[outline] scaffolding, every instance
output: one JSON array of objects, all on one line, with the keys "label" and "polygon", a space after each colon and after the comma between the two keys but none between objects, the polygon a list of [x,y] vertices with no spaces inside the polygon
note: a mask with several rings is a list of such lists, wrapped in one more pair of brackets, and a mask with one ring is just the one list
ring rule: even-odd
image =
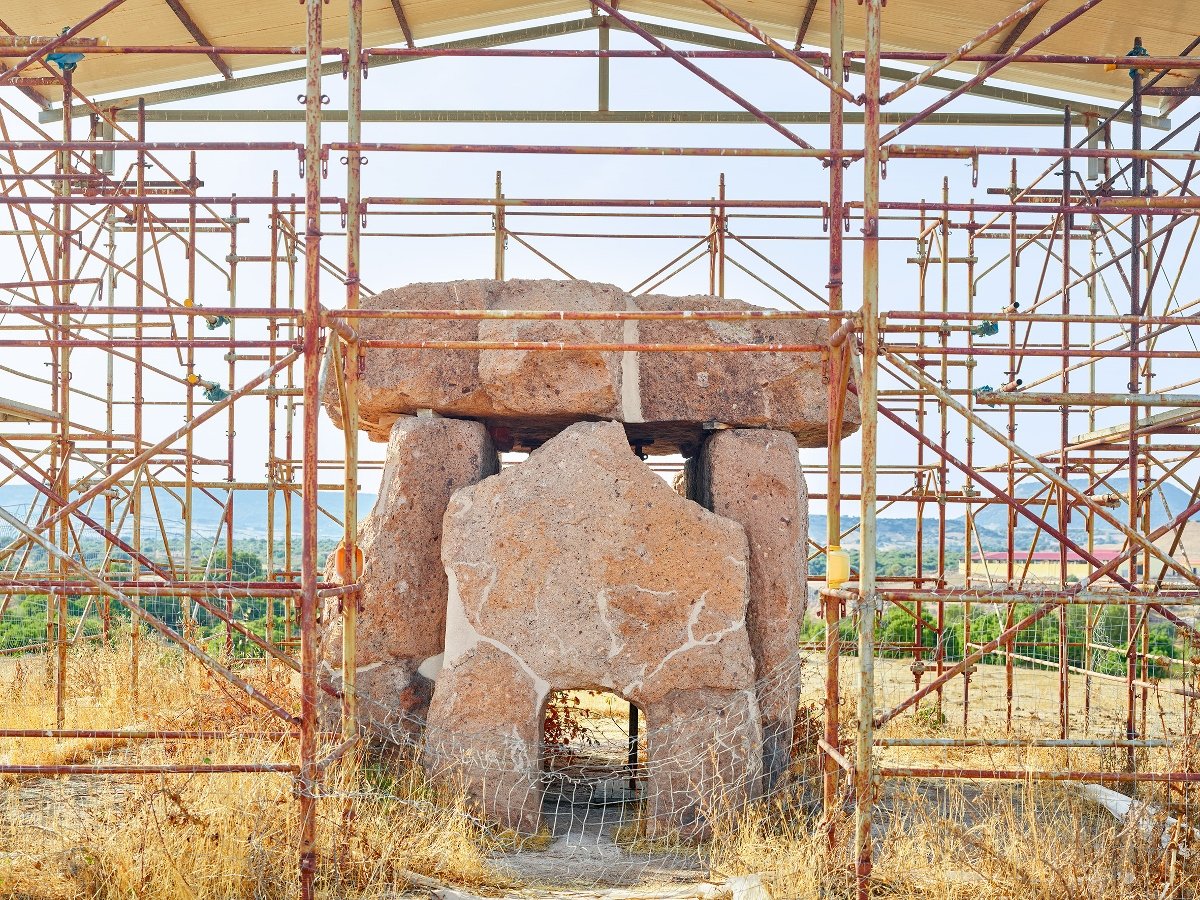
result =
[{"label": "scaffolding", "polygon": [[[1138,751],[1172,743],[1150,735],[1149,698],[1169,694],[1179,701],[1179,742],[1194,734],[1196,607],[1200,605],[1200,568],[1179,552],[1199,511],[1200,397],[1184,360],[1196,360],[1197,302],[1187,294],[1200,206],[1193,182],[1200,153],[1196,114],[1174,127],[1165,116],[1198,91],[1200,38],[1172,55],[1114,56],[1039,52],[1037,45],[1085,17],[1100,0],[1083,0],[1039,32],[1027,28],[1045,0],[1026,3],[951,53],[887,50],[883,0],[829,0],[829,49],[804,49],[813,1],[790,48],[719,0],[703,1],[743,38],[648,23],[603,0],[582,18],[434,44],[402,46],[365,46],[362,0],[346,0],[347,46],[323,42],[324,2],[307,0],[304,46],[213,46],[202,37],[169,46],[117,45],[78,35],[121,4],[112,0],[58,36],[0,35],[0,194],[6,274],[0,311],[6,392],[0,403],[0,485],[29,485],[35,499],[25,508],[0,508],[0,620],[16,601],[46,597],[38,639],[2,652],[44,655],[55,676],[56,721],[43,730],[0,729],[0,738],[112,737],[185,742],[200,733],[71,728],[67,658],[73,647],[110,632],[114,602],[134,620],[128,681],[137,703],[140,648],[150,635],[177,646],[268,711],[295,748],[289,759],[226,765],[0,764],[0,775],[258,772],[295,778],[302,896],[314,895],[317,784],[358,739],[354,685],[359,474],[379,462],[360,457],[356,387],[362,354],[379,347],[550,350],[518,342],[382,341],[359,338],[363,318],[463,318],[461,310],[360,311],[363,241],[472,238],[488,243],[493,277],[503,279],[514,244],[564,279],[576,277],[545,248],[554,241],[677,241],[686,247],[629,289],[644,293],[706,264],[709,293],[722,296],[735,269],[793,316],[828,319],[829,445],[825,462],[805,465],[827,510],[827,534],[811,541],[811,564],[857,536],[858,561],[848,578],[820,589],[824,627],[804,648],[824,657],[823,799],[829,815],[852,797],[857,891],[867,897],[873,860],[872,807],[885,778],[1055,780],[1181,787],[1200,780],[1186,754],[1149,766]],[[364,163],[425,154],[759,158],[823,167],[808,196],[735,199],[724,178],[688,197],[514,197],[497,175],[494,196],[364,195]],[[449,57],[595,60],[596,111],[364,109],[364,78],[373,66]],[[305,59],[302,111],[154,109],[160,103],[204,95],[201,85],[95,102],[49,54],[205,55],[228,79],[238,57]],[[772,128],[784,146],[631,146],[363,141],[363,122],[746,124]],[[1126,760],[1120,772],[896,764],[891,750],[1005,745],[1025,666],[1057,673],[1056,709],[1042,746],[1116,749]],[[1040,98],[1050,112],[942,112],[964,93],[1021,103],[1014,89],[993,85],[1011,65],[1129,70],[1129,99],[1114,108]],[[612,111],[608,95],[612,59],[668,59],[725,96],[738,111]],[[704,69],[707,60],[768,59],[825,88],[827,111],[768,113]],[[304,194],[282,194],[279,175],[257,196],[205,194],[202,172],[248,154],[300,165]],[[155,141],[156,122],[302,122],[304,141]],[[955,146],[897,140],[917,127],[986,125],[1062,134],[1046,146]],[[235,498],[241,490],[265,496],[265,571],[260,581],[237,577]],[[971,166],[972,190],[953,198],[949,178],[929,182],[938,199],[890,199],[885,177],[927,161]],[[887,723],[933,704],[939,716],[949,689],[961,690],[961,738],[890,739]],[[339,597],[345,632],[342,692],[317,678],[318,606]],[[880,512],[913,509],[915,573],[880,572]],[[239,674],[238,653],[260,655],[297,674],[299,691],[289,704],[262,693]],[[986,662],[1004,666],[1005,723],[972,719],[972,678]],[[326,359],[343,405],[344,443],[319,436],[320,381]],[[318,519],[336,524],[347,560],[344,586],[321,576]],[[1120,692],[1124,713],[1119,736],[1091,737],[1093,689]],[[804,240],[828,251],[819,280],[779,260],[775,248]],[[322,691],[342,696],[342,732],[320,733],[316,706]],[[908,659],[912,690],[877,684],[878,661]],[[861,405],[860,453],[842,453],[841,409]],[[521,43],[594,32],[597,49],[527,49]],[[900,114],[884,107],[917,88],[945,91],[922,110]],[[247,267],[265,267],[268,293],[247,303],[237,285]],[[195,638],[200,612],[224,628],[222,653]],[[861,256],[861,297],[845,297],[847,249]],[[911,639],[880,641],[887,614],[911,619]],[[345,110],[326,109],[326,78],[346,79]],[[844,25],[850,10],[864,18],[863,47],[850,49]],[[857,673],[856,711],[847,717],[839,675]],[[245,87],[286,82],[294,70],[236,77]],[[814,146],[788,126],[827,126],[827,146]],[[330,167],[341,162],[345,192],[325,194]],[[645,41],[641,50],[610,49],[616,31]],[[252,603],[266,625],[257,632],[234,609]],[[1048,554],[1049,579],[1030,578],[1036,553]],[[193,527],[195,509],[215,508],[212,529]],[[342,493],[339,515],[322,507],[322,491]],[[322,124],[345,122],[346,140],[328,140]],[[1143,110],[1145,97],[1169,98],[1159,117]],[[67,98],[53,109],[39,90],[52,86]],[[1153,625],[1169,626],[1169,645],[1152,644]],[[847,128],[862,125],[862,148],[848,147]],[[251,232],[249,212],[265,212],[267,228]],[[1168,505],[1165,487],[1184,491],[1183,507]],[[522,318],[586,318],[589,314],[527,313]],[[1147,146],[1147,127],[1167,132]]]}]

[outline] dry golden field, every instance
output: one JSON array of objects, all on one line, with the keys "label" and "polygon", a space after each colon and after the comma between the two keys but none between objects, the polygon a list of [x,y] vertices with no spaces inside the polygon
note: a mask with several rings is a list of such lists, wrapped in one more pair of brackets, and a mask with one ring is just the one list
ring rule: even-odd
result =
[{"label": "dry golden field", "polygon": [[[752,806],[734,829],[720,832],[702,849],[664,848],[692,865],[645,879],[659,884],[614,893],[592,865],[567,870],[558,888],[547,888],[498,861],[556,853],[552,839],[519,845],[475,819],[460,796],[431,787],[407,761],[374,756],[351,759],[331,773],[319,805],[321,844],[318,885],[325,898],[474,897],[650,898],[655,896],[733,898],[731,878],[747,875],[760,892],[736,900],[847,897],[849,823],[840,815],[831,825],[842,849],[831,851],[816,812],[815,733],[800,733],[794,786],[782,796]],[[279,900],[296,895],[295,808],[291,776],[266,774],[5,778],[0,784],[0,898]],[[879,844],[873,884],[876,896],[896,898],[1126,898],[1142,900],[1197,896],[1190,858],[1175,845],[1161,849],[1162,836],[1126,827],[1063,784],[894,780],[881,791],[873,829]],[[72,652],[67,726],[233,730],[250,736],[234,740],[123,744],[112,741],[0,740],[0,762],[293,762],[295,742],[260,736],[275,727],[266,715],[174,652],[143,642],[142,692],[135,712],[127,688],[128,656],[120,649],[95,648]],[[0,662],[0,719],[6,727],[46,727],[53,722],[53,692],[43,659],[28,658]],[[1057,769],[1069,762],[1064,750],[885,751],[884,764],[1032,766]],[[1014,736],[1057,735],[1056,673],[1017,670]],[[970,734],[1004,734],[1004,669],[986,666],[972,679]],[[962,689],[956,684],[945,691],[942,723],[928,709],[899,717],[886,731],[896,736],[954,736],[961,733]],[[1107,683],[1091,695],[1090,734],[1108,735],[1123,722],[1121,685]],[[880,706],[889,706],[911,688],[912,676],[903,660],[878,660]],[[606,739],[620,741],[625,706],[607,698],[581,695]],[[283,703],[293,686],[280,670],[254,664],[242,674]],[[1164,694],[1162,715],[1151,696],[1148,723],[1155,733],[1178,733],[1182,705]],[[845,736],[853,733],[854,658],[843,659]],[[1073,751],[1070,764],[1111,768],[1121,764],[1114,751]],[[805,671],[810,697],[821,689],[821,660],[813,658]],[[1084,678],[1073,684],[1073,717],[1083,715]],[[639,848],[608,848],[631,871]],[[1156,752],[1145,765],[1191,764]],[[1187,797],[1179,795],[1173,812],[1188,811]],[[435,893],[441,883],[460,893]]]}]

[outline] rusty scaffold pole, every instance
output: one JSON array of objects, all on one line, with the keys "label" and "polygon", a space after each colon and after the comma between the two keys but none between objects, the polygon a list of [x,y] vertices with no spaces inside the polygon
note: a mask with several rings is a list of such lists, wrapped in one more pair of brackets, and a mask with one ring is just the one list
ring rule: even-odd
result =
[{"label": "rusty scaffold pole", "polygon": [[880,116],[880,61],[882,0],[866,0],[866,47],[864,88],[863,225],[862,231],[863,293],[861,312],[862,343],[861,408],[861,478],[860,553],[858,607],[858,735],[855,762],[855,814],[854,847],[857,897],[861,900],[869,900],[873,850],[871,830],[876,785],[873,752],[875,683],[875,621],[879,599],[876,590],[876,531],[879,304],[879,198],[881,166]]},{"label": "rusty scaffold pole", "polygon": [[298,792],[299,819],[299,878],[301,900],[313,900],[317,858],[316,761],[317,739],[317,553],[319,381],[321,361],[320,279],[321,269],[321,184],[323,163],[321,139],[322,95],[321,71],[324,0],[306,0],[307,29],[305,97],[305,141],[303,158],[305,185],[304,218],[305,278],[304,282],[302,344],[303,362],[303,398],[301,482],[302,517],[301,536],[300,654],[301,696]]},{"label": "rusty scaffold pole", "polygon": [[[362,153],[353,146],[361,142],[363,77],[365,64],[362,45],[362,0],[350,0],[347,118],[347,141],[352,146],[347,155],[346,249],[346,309],[357,310],[360,302],[360,262],[362,221],[361,192]],[[355,340],[344,343],[344,370],[340,393],[343,405],[345,448],[343,535],[344,584],[356,585],[360,571],[358,540],[358,387],[360,352]],[[358,734],[356,680],[356,639],[358,591],[351,591],[342,598],[343,623],[342,690],[343,739],[349,740]],[[338,338],[331,335],[329,340],[337,342]]]},{"label": "rusty scaffold pole", "polygon": [[[851,364],[852,337],[845,337],[840,346],[830,345],[828,420],[826,570],[828,587],[835,590],[841,587],[840,572],[830,575],[833,566],[849,560],[841,549],[841,453],[842,409],[846,395],[845,385]],[[827,747],[839,750],[840,683],[839,678],[841,599],[832,595],[832,590],[822,595],[825,625],[825,717],[824,740]],[[829,259],[828,304],[832,312],[843,308],[843,229],[846,212],[844,208],[844,161],[840,156],[831,154],[829,161]],[[839,804],[838,782],[841,775],[840,766],[827,749],[824,754],[823,809],[830,846],[835,843],[834,817]],[[840,85],[844,80],[843,56],[845,24],[844,0],[830,0],[831,80]],[[844,142],[844,101],[840,94],[830,91],[830,150],[841,150]]]}]

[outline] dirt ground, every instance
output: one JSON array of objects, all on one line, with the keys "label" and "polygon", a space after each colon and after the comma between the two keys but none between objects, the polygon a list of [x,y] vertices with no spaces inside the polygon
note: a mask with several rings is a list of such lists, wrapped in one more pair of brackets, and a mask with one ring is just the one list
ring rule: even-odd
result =
[{"label": "dirt ground", "polygon": [[[1007,729],[1007,682],[1003,665],[980,665],[968,681],[958,676],[947,683],[942,693],[941,707],[949,737],[963,731],[965,707],[967,711],[966,732],[973,736],[1001,736]],[[1126,697],[1124,681],[1096,675],[1088,676],[1073,672],[1069,674],[1069,707],[1071,736],[1111,737],[1125,729]],[[1058,669],[1014,668],[1012,680],[1012,731],[1024,737],[1059,738]],[[1145,737],[1176,736],[1182,732],[1185,697],[1175,692],[1186,688],[1179,680],[1163,680],[1156,690],[1138,690],[1139,731],[1143,693],[1146,699]],[[915,692],[916,684],[909,659],[875,659],[876,711],[888,710]],[[815,700],[823,697],[825,658],[817,654],[807,654],[804,683],[804,697]],[[857,658],[847,656],[840,661],[843,702],[857,698]],[[923,687],[937,676],[931,665],[919,681]],[[927,709],[935,702],[936,692],[921,704]],[[909,711],[901,715],[898,721],[919,715]],[[963,701],[969,690],[969,704]]]}]

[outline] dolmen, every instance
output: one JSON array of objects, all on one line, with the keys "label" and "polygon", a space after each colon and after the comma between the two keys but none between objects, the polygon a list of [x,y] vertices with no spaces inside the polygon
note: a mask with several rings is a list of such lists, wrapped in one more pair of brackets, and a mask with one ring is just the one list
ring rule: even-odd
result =
[{"label": "dolmen", "polygon": [[[614,313],[754,312],[758,308],[734,299],[627,295],[614,286],[576,281],[478,281],[409,285],[363,299],[363,310],[405,310],[415,317],[357,318],[352,327],[365,340],[358,377],[359,428],[388,447],[377,502],[361,526],[356,665],[360,720],[375,739],[420,745],[420,760],[431,776],[461,785],[487,817],[522,835],[541,827],[542,731],[546,705],[554,691],[602,689],[635,704],[644,718],[643,824],[649,837],[703,840],[717,816],[775,788],[787,772],[799,691],[798,633],[807,599],[808,502],[798,450],[828,443],[829,353],[812,350],[706,351],[704,346],[825,347],[829,329],[824,319],[665,317],[519,318],[516,311]],[[321,612],[321,676],[340,687],[341,619],[332,605]],[[647,454],[686,458],[679,491],[644,463]],[[322,399],[335,424],[343,425],[338,383],[327,366]],[[846,402],[840,427],[844,436],[859,427],[857,404]],[[527,459],[500,469],[500,451],[528,451]],[[539,349],[504,349],[513,341],[538,342]]]}]

